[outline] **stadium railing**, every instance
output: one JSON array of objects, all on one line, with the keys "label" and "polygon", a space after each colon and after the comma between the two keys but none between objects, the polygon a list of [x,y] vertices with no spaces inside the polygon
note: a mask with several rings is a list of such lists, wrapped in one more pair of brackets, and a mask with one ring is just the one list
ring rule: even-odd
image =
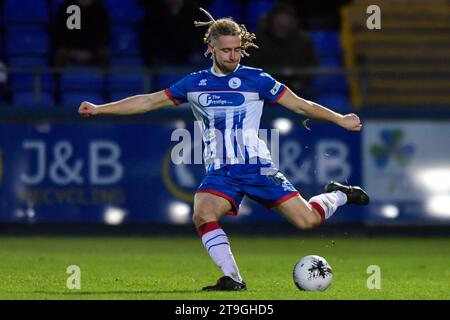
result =
[{"label": "stadium railing", "polygon": [[[0,68],[0,73],[6,75],[5,91],[0,102],[0,120],[8,120],[44,118],[73,118],[80,103],[85,100],[95,103],[104,103],[121,99],[133,95],[153,92],[162,90],[188,74],[194,71],[194,68],[166,68],[118,67],[105,69],[72,67],[66,68],[24,68],[4,66]],[[373,117],[424,117],[450,117],[450,100],[446,105],[447,107],[427,105],[419,106],[410,105],[406,115],[404,104],[392,104],[382,107],[372,107],[367,99],[363,89],[375,72],[382,77],[393,73],[398,75],[395,70],[376,70],[370,67],[361,67],[353,69],[338,67],[332,65],[315,68],[296,69],[292,68],[278,69],[266,69],[268,73],[283,75],[308,75],[312,77],[307,89],[303,92],[297,92],[300,96],[317,102],[341,113],[356,112]],[[348,79],[358,79],[361,90],[362,103],[361,107],[353,105],[349,92]],[[186,105],[176,111],[172,109],[167,111],[163,110],[156,112],[165,117],[191,117],[190,111]],[[276,115],[282,109],[266,108],[265,113]],[[410,72],[417,73],[416,70],[404,70],[403,76],[407,77]],[[399,94],[398,99],[408,99],[403,95]]]},{"label": "stadium railing", "polygon": [[[3,104],[0,108],[0,116],[13,115],[23,109],[28,110],[27,115],[38,115],[47,116],[57,111],[57,115],[72,114],[83,100],[87,100],[96,103],[104,103],[121,99],[133,95],[154,92],[166,88],[194,70],[193,68],[164,68],[116,67],[107,69],[70,67],[66,68],[23,68],[6,66],[0,69],[0,73],[6,74],[5,93],[3,97]],[[288,76],[297,75],[302,76],[307,75],[311,77],[306,98],[314,99],[325,104],[336,104],[338,109],[351,110],[346,79],[349,71],[338,67],[331,67],[296,69],[291,68],[277,69],[267,69],[268,73]],[[303,96],[303,92],[298,94]]]}]

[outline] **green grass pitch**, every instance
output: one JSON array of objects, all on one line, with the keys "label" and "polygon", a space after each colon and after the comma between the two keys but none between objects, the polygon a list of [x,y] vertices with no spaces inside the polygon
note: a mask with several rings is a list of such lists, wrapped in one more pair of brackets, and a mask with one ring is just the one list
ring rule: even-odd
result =
[{"label": "green grass pitch", "polygon": [[[198,238],[190,237],[67,237],[0,237],[0,299],[163,299],[167,300],[190,299],[200,300],[211,299],[223,300],[238,299],[302,300],[309,299],[450,299],[450,238],[427,238],[301,237],[240,237],[231,235],[232,250],[249,289],[245,292],[200,292],[201,287],[215,282],[222,275],[207,254]],[[334,274],[332,285],[325,292],[300,292],[292,282],[292,269],[301,256],[316,254],[325,257],[333,268]],[[66,273],[68,265],[78,265],[81,271],[81,289],[70,290],[65,285],[70,274]],[[366,269],[371,265],[378,265],[381,271],[381,289],[367,289],[368,274]]]}]

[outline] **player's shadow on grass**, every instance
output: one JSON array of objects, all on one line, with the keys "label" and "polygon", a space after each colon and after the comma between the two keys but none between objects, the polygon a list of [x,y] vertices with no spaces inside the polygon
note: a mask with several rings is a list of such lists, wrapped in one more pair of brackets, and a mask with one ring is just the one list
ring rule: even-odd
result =
[{"label": "player's shadow on grass", "polygon": [[192,294],[193,293],[200,293],[203,291],[197,290],[171,290],[173,291],[165,290],[167,291],[161,290],[152,290],[130,291],[119,290],[117,291],[95,291],[97,292],[91,291],[74,290],[70,291],[34,291],[33,293],[39,294],[68,295],[99,295],[106,294],[104,295],[119,294],[171,294],[188,293]]}]

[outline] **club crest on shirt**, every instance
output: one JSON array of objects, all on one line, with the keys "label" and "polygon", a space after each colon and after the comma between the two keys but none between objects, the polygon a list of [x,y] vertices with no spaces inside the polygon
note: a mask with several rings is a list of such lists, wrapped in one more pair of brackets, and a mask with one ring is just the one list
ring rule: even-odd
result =
[{"label": "club crest on shirt", "polygon": [[229,80],[228,84],[230,88],[235,89],[239,88],[241,85],[241,80],[239,78],[235,77],[234,77]]}]

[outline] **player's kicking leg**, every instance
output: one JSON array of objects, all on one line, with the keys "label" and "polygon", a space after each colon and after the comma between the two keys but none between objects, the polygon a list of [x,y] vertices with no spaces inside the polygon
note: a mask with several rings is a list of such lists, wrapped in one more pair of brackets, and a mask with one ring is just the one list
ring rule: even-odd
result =
[{"label": "player's kicking leg", "polygon": [[278,211],[284,216],[295,226],[301,229],[308,229],[316,227],[332,216],[336,211],[338,207],[346,204],[367,205],[369,202],[369,197],[365,191],[359,187],[355,186],[348,186],[332,181],[324,187],[325,193],[312,197],[308,202],[299,196],[290,199],[273,208]]},{"label": "player's kicking leg", "polygon": [[246,290],[246,285],[241,276],[231,250],[230,242],[226,234],[218,222],[220,218],[232,210],[232,207],[229,201],[221,197],[208,193],[196,193],[195,197],[193,221],[204,246],[210,256],[216,264],[223,272],[224,276],[219,279],[215,285],[208,286],[203,288],[204,291],[237,291]]}]

